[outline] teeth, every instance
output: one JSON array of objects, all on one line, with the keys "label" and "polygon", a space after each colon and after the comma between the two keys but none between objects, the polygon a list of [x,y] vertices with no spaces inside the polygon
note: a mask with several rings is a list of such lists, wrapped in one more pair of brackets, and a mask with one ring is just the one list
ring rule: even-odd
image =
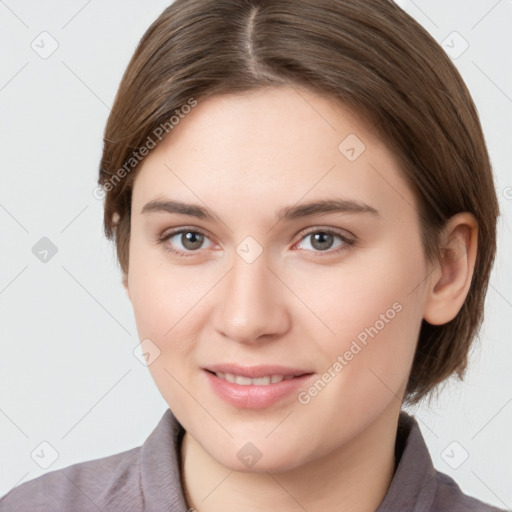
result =
[{"label": "teeth", "polygon": [[216,372],[216,376],[231,383],[235,383],[241,385],[267,385],[271,384],[278,383],[284,380],[289,380],[293,378],[292,376],[275,375],[255,378],[251,378],[243,376],[236,375],[228,373]]},{"label": "teeth", "polygon": [[[258,378],[250,379],[252,384],[257,385],[267,385],[271,383],[271,377],[267,376],[266,377],[262,377]],[[280,380],[276,381],[279,382],[279,381]]]},{"label": "teeth", "polygon": [[249,385],[252,383],[252,379],[247,377],[240,376],[236,376],[235,379],[235,383],[241,385]]}]

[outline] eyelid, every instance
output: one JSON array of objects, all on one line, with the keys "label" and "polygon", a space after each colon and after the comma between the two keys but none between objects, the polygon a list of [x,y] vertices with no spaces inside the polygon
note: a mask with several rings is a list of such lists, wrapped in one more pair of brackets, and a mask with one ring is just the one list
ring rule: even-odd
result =
[{"label": "eyelid", "polygon": [[343,238],[343,239],[350,240],[355,242],[356,236],[350,232],[344,229],[339,228],[329,227],[316,226],[312,228],[308,228],[304,231],[302,231],[298,234],[301,236],[301,240],[310,234],[319,232],[326,233],[334,234]]}]

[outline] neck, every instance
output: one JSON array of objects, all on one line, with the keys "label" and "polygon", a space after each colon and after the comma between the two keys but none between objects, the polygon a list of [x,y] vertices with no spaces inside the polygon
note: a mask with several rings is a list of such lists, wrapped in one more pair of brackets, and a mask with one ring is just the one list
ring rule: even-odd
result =
[{"label": "neck", "polygon": [[190,508],[202,512],[222,511],[227,512],[246,510],[251,512],[273,510],[287,511],[320,510],[324,512],[349,510],[353,512],[375,512],[385,495],[393,478],[395,467],[395,445],[399,410],[395,407],[387,410],[365,430],[361,432],[347,444],[325,456],[288,471],[276,473],[269,472],[257,473],[235,471],[220,464],[207,453],[189,434],[185,433],[181,447],[182,475],[186,502]]}]

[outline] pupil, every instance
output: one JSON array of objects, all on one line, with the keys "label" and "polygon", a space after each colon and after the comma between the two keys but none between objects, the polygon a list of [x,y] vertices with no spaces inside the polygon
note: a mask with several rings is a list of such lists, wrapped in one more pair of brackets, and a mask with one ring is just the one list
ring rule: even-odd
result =
[{"label": "pupil", "polygon": [[[183,245],[189,249],[195,249],[200,247],[202,243],[202,235],[199,233],[189,232],[185,232],[187,233],[183,233],[184,239],[184,241],[182,241]],[[196,239],[195,241],[193,240]]]},{"label": "pupil", "polygon": [[[313,246],[318,249],[329,249],[332,244],[332,235],[328,233],[316,233],[313,237]],[[324,237],[327,237],[327,246],[325,245],[326,241]]]}]

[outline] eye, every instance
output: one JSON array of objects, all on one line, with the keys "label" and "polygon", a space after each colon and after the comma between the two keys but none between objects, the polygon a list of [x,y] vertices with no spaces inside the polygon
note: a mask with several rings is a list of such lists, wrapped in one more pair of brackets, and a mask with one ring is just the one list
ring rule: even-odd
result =
[{"label": "eye", "polygon": [[[193,253],[201,249],[205,239],[210,240],[205,233],[196,229],[190,229],[180,228],[182,229],[172,231],[169,233],[158,239],[158,242],[164,244],[165,249],[173,253],[186,257],[193,256]],[[177,250],[172,247],[179,243],[183,248],[183,250],[179,246]],[[176,239],[175,241],[171,243],[172,239]]]},{"label": "eye", "polygon": [[[326,252],[329,254],[334,254],[347,249],[355,243],[355,241],[336,231],[329,229],[320,229],[316,228],[316,229],[305,234],[297,246],[301,243],[309,238],[311,240],[309,244],[312,248],[313,252],[322,253]],[[333,247],[334,241],[337,237],[340,242],[335,250],[328,250]],[[323,256],[323,253],[318,255]]]},{"label": "eye", "polygon": [[[163,244],[165,249],[170,252],[185,257],[195,256],[193,254],[203,248],[205,240],[211,241],[209,237],[199,229],[193,229],[182,228],[174,230],[159,238],[157,242]],[[293,247],[295,247],[309,238],[311,239],[310,245],[313,249],[306,249],[318,253],[326,253],[330,255],[346,250],[356,242],[341,233],[331,229],[320,229],[316,228],[303,235],[300,242]],[[335,250],[329,250],[333,247],[334,241],[337,238],[340,242]],[[316,254],[322,257],[323,254]]]}]

